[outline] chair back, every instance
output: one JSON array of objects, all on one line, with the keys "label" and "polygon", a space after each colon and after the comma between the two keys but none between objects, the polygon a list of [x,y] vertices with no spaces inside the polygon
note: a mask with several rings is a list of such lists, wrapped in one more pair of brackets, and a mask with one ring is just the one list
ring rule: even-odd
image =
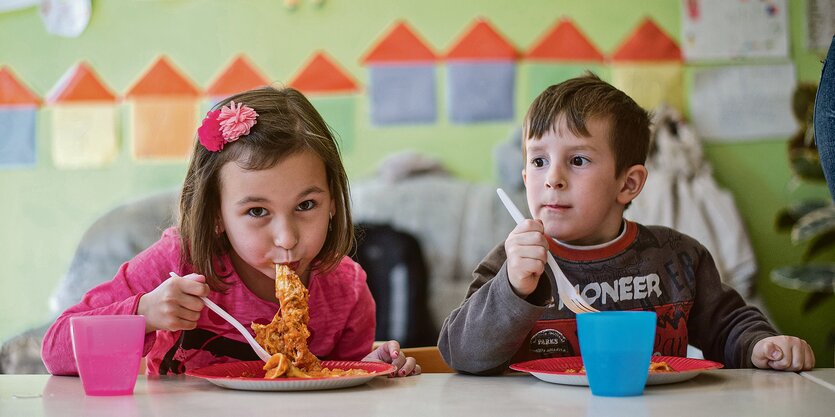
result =
[{"label": "chair back", "polygon": [[418,240],[411,234],[395,229],[388,225],[360,224],[357,227],[357,246],[353,257],[367,273],[367,283],[376,304],[376,327],[375,340],[397,340],[402,347],[423,346],[437,343],[439,333],[430,314],[428,304],[428,275],[426,263]]},{"label": "chair back", "polygon": [[448,366],[443,359],[439,351],[437,346],[424,346],[422,347],[402,348],[401,352],[409,357],[414,357],[421,368],[422,373],[451,373],[456,372]]}]

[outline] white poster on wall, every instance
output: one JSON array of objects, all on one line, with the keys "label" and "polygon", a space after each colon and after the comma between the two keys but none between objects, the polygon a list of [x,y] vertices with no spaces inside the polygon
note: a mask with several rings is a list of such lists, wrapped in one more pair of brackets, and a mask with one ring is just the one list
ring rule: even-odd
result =
[{"label": "white poster on wall", "polygon": [[795,69],[792,64],[778,65],[733,66],[698,70],[694,75],[692,92],[690,96],[690,107],[693,123],[700,137],[716,141],[735,141],[774,138],[784,139],[794,133],[798,127],[791,110],[791,99],[796,83]]},{"label": "white poster on wall", "polygon": [[709,61],[745,58],[780,57],[788,57],[788,37],[787,6],[785,0],[681,0],[682,32],[681,45],[685,61]]},{"label": "white poster on wall", "polygon": [[818,51],[823,51],[827,50],[835,34],[835,0],[807,0],[807,49]]}]

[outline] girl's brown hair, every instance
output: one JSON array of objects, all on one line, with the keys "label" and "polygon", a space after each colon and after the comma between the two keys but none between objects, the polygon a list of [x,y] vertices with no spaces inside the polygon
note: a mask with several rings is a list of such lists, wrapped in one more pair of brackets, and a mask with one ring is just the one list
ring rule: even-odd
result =
[{"label": "girl's brown hair", "polygon": [[592,118],[599,117],[608,121],[609,142],[615,156],[616,176],[631,166],[645,164],[650,142],[650,122],[648,113],[626,94],[588,71],[584,76],[577,77],[549,87],[537,97],[531,105],[525,118],[525,132],[522,143],[523,163],[527,164],[526,147],[526,139],[540,138],[555,127],[558,117],[565,117],[568,129],[575,135],[585,137],[590,135],[586,127],[586,121]]},{"label": "girl's brown hair", "polygon": [[314,259],[314,267],[326,271],[336,267],[354,244],[354,233],[350,209],[350,195],[347,177],[334,136],[321,116],[307,99],[295,89],[264,87],[228,97],[212,108],[217,110],[233,100],[257,111],[257,121],[248,134],[225,146],[221,151],[211,152],[196,140],[180,200],[179,230],[182,248],[180,261],[185,265],[192,264],[196,271],[206,277],[208,285],[215,291],[224,291],[229,285],[224,280],[232,271],[221,271],[218,257],[229,251],[231,246],[225,233],[218,233],[220,214],[220,170],[228,162],[235,161],[245,169],[258,170],[271,168],[288,156],[304,151],[311,151],[320,157],[325,166],[328,185],[336,208],[322,249]]}]

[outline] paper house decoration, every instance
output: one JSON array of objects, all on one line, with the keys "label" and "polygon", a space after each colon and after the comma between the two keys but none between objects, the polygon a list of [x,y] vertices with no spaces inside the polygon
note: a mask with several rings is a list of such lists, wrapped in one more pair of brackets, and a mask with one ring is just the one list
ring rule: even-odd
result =
[{"label": "paper house decoration", "polygon": [[478,19],[470,27],[453,45],[445,56],[446,60],[447,81],[446,86],[447,110],[451,121],[455,123],[468,123],[488,121],[503,121],[512,120],[514,116],[514,99],[517,52],[515,48],[484,19]]},{"label": "paper house decoration", "polygon": [[385,36],[378,41],[362,59],[361,63],[369,67],[369,92],[372,124],[385,125],[431,123],[437,119],[436,72],[435,64],[438,58],[430,47],[415,33],[405,21],[398,21]]},{"label": "paper house decoration", "polygon": [[355,115],[356,111],[356,93],[360,90],[357,82],[329,56],[323,51],[318,51],[306,62],[297,74],[292,77],[288,85],[305,94],[327,122],[337,137],[342,152],[350,152],[353,148],[356,135]]},{"label": "paper house decoration", "polygon": [[131,124],[133,136],[133,155],[138,159],[183,159],[188,155],[194,143],[199,122],[198,116],[200,101],[200,92],[193,82],[181,73],[166,57],[162,55],[126,93],[126,98],[131,106]]},{"label": "paper house decoration", "polygon": [[213,104],[229,96],[245,91],[269,85],[268,78],[259,70],[243,55],[238,55],[233,60],[219,76],[207,87],[205,92],[209,97]]},{"label": "paper house decoration", "polygon": [[358,92],[359,89],[357,83],[324,52],[320,51],[314,54],[303,67],[291,80],[288,85],[298,90],[307,95],[349,94]]},{"label": "paper house decoration", "polygon": [[682,55],[678,44],[669,36],[650,18],[646,18],[638,27],[612,54],[612,84],[625,92],[644,108],[650,110],[664,102],[682,111],[683,96],[682,77]]},{"label": "paper house decoration", "polygon": [[91,168],[103,166],[115,160],[118,153],[117,138],[117,97],[99,78],[92,68],[86,62],[81,62],[66,72],[47,96],[47,102],[51,108],[52,158],[55,165],[60,168]]},{"label": "paper house decoration", "polygon": [[543,36],[525,53],[524,58],[530,61],[561,62],[603,62],[604,56],[598,49],[576,26],[570,18],[563,18],[556,22],[554,26]]},{"label": "paper house decoration", "polygon": [[604,56],[599,50],[575,24],[570,18],[561,18],[545,34],[534,43],[524,55],[525,67],[528,71],[525,107],[547,87],[583,74],[588,70],[602,77],[602,73],[606,70],[604,66]]},{"label": "paper house decoration", "polygon": [[645,18],[638,27],[616,50],[612,55],[612,60],[617,62],[630,61],[654,62],[663,61],[676,61],[680,62],[682,58],[680,49],[675,41],[669,36],[650,18]]},{"label": "paper house decoration", "polygon": [[35,125],[37,110],[41,103],[40,99],[23,84],[7,66],[1,66],[0,71],[0,133],[0,167],[29,166],[34,165],[36,161]]}]

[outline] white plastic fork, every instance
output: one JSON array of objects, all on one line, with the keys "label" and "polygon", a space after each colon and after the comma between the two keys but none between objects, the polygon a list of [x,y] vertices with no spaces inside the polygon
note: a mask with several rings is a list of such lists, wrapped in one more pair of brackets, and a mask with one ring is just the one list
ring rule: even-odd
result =
[{"label": "white plastic fork", "polygon": [[[549,250],[547,254],[547,262],[555,276],[559,298],[568,309],[577,314],[581,313],[600,312],[593,307],[580,295],[569,281],[560,268]],[[498,188],[497,193],[500,199],[517,224],[520,224],[525,218],[503,189]]]},{"label": "white plastic fork", "polygon": [[[216,304],[206,297],[200,297],[206,306],[231,324],[242,334],[259,358],[266,362],[271,358],[271,355],[261,346],[257,342],[243,326],[241,323]],[[173,278],[181,278],[175,273],[170,271],[170,276]]]}]

